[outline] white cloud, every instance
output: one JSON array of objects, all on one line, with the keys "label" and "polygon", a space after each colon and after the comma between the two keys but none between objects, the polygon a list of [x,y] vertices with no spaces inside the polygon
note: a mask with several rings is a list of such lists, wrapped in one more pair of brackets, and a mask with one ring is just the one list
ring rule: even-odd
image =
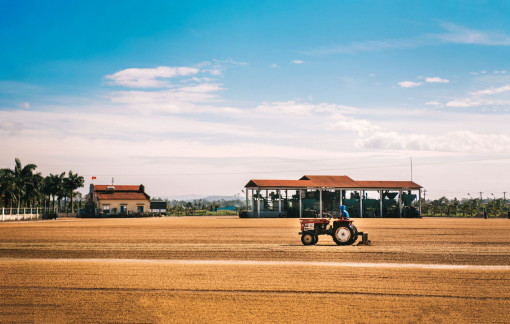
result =
[{"label": "white cloud", "polygon": [[[475,91],[471,92],[469,97],[461,98],[456,98],[447,102],[445,106],[449,107],[460,108],[476,107],[485,106],[510,106],[510,101],[507,96],[501,96],[499,98],[495,95],[499,95],[510,91],[510,84],[508,84],[503,86],[495,88],[489,88]],[[484,97],[486,96],[495,96],[497,97]]]},{"label": "white cloud", "polygon": [[510,137],[505,134],[481,134],[468,131],[457,131],[437,135],[425,134],[400,134],[396,132],[377,132],[372,135],[359,140],[355,143],[360,147],[378,149],[409,150],[435,151],[458,152],[478,152],[505,153],[510,151]]},{"label": "white cloud", "polygon": [[433,33],[423,34],[408,38],[402,39],[370,40],[347,44],[338,45],[306,51],[303,53],[309,55],[350,54],[361,52],[370,52],[394,49],[408,49],[426,46],[440,45],[446,43],[450,43],[491,46],[506,46],[510,45],[510,36],[502,33],[487,31],[482,31],[470,29],[450,23],[444,23],[440,25],[446,30],[442,33]]},{"label": "white cloud", "polygon": [[290,117],[296,115],[325,114],[333,115],[338,114],[348,114],[356,112],[357,108],[344,105],[329,104],[325,103],[317,104],[313,104],[297,101],[287,101],[285,102],[273,102],[269,103],[265,102],[255,108],[255,111],[263,113],[280,114],[288,115]]},{"label": "white cloud", "polygon": [[114,85],[118,85],[135,88],[159,88],[171,86],[170,85],[167,79],[182,76],[194,75],[200,72],[199,68],[189,67],[177,67],[162,66],[155,68],[131,68],[120,71],[110,75],[106,75],[105,78],[111,80]]},{"label": "white cloud", "polygon": [[24,103],[20,104],[20,107],[25,109],[29,109],[31,107],[29,102],[22,102]]},{"label": "white cloud", "polygon": [[6,114],[4,111],[3,116],[2,116],[4,120],[0,120],[0,136],[10,136],[18,134],[23,129],[23,125],[21,121],[10,121],[5,114]]},{"label": "white cloud", "polygon": [[269,67],[275,69],[273,68],[277,68],[280,67],[276,64],[273,64],[269,65]]},{"label": "white cloud", "polygon": [[301,60],[294,60],[290,62],[293,64],[302,64],[305,62]]},{"label": "white cloud", "polygon": [[113,93],[110,98],[112,102],[117,103],[124,104],[136,110],[151,111],[164,111],[172,113],[194,113],[204,111],[196,104],[216,102],[221,101],[221,97],[216,92],[223,90],[219,84],[204,83],[202,84],[187,86],[183,86],[179,88],[156,91],[118,91]]},{"label": "white cloud", "polygon": [[431,106],[442,107],[444,106],[443,103],[436,101],[428,101],[430,102],[426,102],[425,104]]},{"label": "white cloud", "polygon": [[222,72],[228,68],[236,66],[245,66],[249,64],[246,62],[242,62],[236,61],[232,59],[220,60],[214,59],[210,61],[205,61],[200,63],[195,66],[200,69],[201,72],[208,73],[214,76],[218,76],[222,74]]},{"label": "white cloud", "polygon": [[404,81],[400,82],[398,82],[398,85],[403,88],[407,88],[416,87],[422,85],[422,82]]},{"label": "white cloud", "polygon": [[510,100],[496,100],[486,99],[466,98],[458,98],[460,99],[455,99],[447,102],[446,105],[447,107],[464,108],[470,107],[491,106],[509,106],[510,104]]},{"label": "white cloud", "polygon": [[430,36],[435,37],[447,42],[451,43],[470,44],[482,45],[499,46],[506,46],[510,45],[510,36],[502,33],[494,32],[481,31],[470,29],[453,24],[449,23],[444,23],[440,25],[449,32],[445,33],[432,35]]},{"label": "white cloud", "polygon": [[471,94],[472,96],[476,96],[491,95],[497,94],[510,91],[510,84],[501,87],[495,88],[490,88],[473,92]]},{"label": "white cloud", "polygon": [[371,122],[365,119],[358,119],[351,117],[344,117],[341,121],[337,121],[331,128],[355,132],[361,136],[375,132],[380,130],[381,128],[375,125]]},{"label": "white cloud", "polygon": [[447,79],[443,79],[439,77],[428,77],[424,80],[428,83],[449,83],[449,80]]}]

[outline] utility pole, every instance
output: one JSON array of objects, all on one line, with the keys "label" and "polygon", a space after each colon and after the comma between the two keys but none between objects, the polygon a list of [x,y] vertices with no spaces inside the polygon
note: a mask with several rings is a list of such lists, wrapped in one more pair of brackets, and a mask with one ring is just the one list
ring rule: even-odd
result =
[{"label": "utility pole", "polygon": [[410,168],[411,172],[411,181],[413,181],[413,171],[412,156],[410,159],[410,164],[411,170]]},{"label": "utility pole", "polygon": [[112,176],[112,187],[114,184],[114,178]]},{"label": "utility pole", "polygon": [[483,202],[482,193],[483,192],[478,192],[480,193],[480,197],[481,203]]},{"label": "utility pole", "polygon": [[506,204],[506,192],[503,192],[504,198],[504,204]]},{"label": "utility pole", "polygon": [[427,190],[425,189],[423,190],[424,194],[424,201],[426,201],[426,194]]}]

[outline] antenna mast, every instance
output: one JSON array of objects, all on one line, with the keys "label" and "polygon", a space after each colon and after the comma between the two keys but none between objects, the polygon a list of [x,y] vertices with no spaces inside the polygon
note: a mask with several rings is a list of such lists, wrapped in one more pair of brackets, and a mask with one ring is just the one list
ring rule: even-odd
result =
[{"label": "antenna mast", "polygon": [[410,163],[411,177],[411,181],[413,181],[413,169],[412,156],[410,159]]}]

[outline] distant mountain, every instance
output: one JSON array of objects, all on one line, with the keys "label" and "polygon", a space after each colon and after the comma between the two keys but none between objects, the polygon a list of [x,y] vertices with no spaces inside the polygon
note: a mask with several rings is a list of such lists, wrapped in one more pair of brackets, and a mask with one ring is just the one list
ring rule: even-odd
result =
[{"label": "distant mountain", "polygon": [[182,195],[178,196],[156,196],[152,198],[155,199],[164,199],[182,201],[191,201],[199,199],[204,199],[208,201],[232,200],[240,199],[241,200],[245,199],[244,196],[234,196],[236,195],[228,196],[222,196],[216,195],[218,196],[210,195],[211,196],[203,195]]}]

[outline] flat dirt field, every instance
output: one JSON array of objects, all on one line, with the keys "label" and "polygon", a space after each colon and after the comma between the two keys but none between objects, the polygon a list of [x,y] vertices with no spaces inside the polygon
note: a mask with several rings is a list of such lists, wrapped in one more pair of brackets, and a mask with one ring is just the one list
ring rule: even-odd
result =
[{"label": "flat dirt field", "polygon": [[321,236],[317,246],[303,246],[300,241],[298,219],[240,219],[232,217],[174,217],[135,219],[64,219],[29,222],[0,223],[0,323],[188,323],[217,322],[368,323],[423,322],[446,323],[510,323],[510,219],[356,219],[355,224],[360,231],[368,232],[373,245],[337,246],[329,236]]}]

